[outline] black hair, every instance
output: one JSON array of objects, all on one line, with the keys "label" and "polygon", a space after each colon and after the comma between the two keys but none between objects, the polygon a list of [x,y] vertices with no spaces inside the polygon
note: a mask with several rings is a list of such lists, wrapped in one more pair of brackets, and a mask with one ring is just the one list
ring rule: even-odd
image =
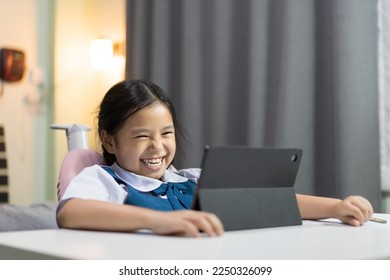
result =
[{"label": "black hair", "polygon": [[[102,131],[105,130],[110,135],[115,136],[123,126],[128,118],[138,111],[155,103],[158,102],[162,103],[170,111],[174,124],[177,147],[183,152],[181,144],[181,139],[187,139],[187,135],[183,129],[178,123],[173,105],[165,92],[158,86],[151,81],[143,80],[125,80],[116,84],[109,89],[102,100],[100,104],[98,115],[98,133],[100,137]],[[107,165],[113,164],[116,160],[115,155],[108,152],[102,144],[103,155]]]}]

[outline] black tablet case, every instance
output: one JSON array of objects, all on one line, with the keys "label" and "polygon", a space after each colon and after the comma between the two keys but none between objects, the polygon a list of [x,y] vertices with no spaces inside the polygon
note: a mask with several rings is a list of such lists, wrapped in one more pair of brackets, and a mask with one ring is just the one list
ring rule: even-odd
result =
[{"label": "black tablet case", "polygon": [[226,231],[296,225],[302,224],[295,193],[294,185],[303,151],[299,149],[269,148],[257,148],[238,146],[206,146],[202,164],[202,171],[193,205],[194,209],[215,213],[221,220]]}]

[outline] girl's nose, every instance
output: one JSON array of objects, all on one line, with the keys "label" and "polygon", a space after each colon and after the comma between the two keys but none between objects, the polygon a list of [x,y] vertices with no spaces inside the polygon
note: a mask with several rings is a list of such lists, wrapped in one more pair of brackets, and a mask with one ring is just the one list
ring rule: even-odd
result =
[{"label": "girl's nose", "polygon": [[162,139],[158,138],[159,139],[154,139],[151,141],[151,145],[150,145],[153,150],[158,150],[162,148],[163,146],[163,144]]}]

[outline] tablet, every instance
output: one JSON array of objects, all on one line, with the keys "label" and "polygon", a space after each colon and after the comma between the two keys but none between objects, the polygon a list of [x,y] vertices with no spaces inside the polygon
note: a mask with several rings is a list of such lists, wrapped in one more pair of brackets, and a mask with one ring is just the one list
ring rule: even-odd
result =
[{"label": "tablet", "polygon": [[261,148],[238,146],[205,146],[202,164],[202,171],[193,204],[193,209],[211,212],[217,215],[221,220],[226,231],[284,226],[301,225],[302,221],[297,203],[294,186],[302,155],[302,150],[286,148]]}]

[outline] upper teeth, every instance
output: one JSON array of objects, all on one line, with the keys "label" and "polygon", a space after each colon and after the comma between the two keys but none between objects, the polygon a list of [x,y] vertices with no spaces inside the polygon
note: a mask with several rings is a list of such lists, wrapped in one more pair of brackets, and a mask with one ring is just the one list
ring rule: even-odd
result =
[{"label": "upper teeth", "polygon": [[158,165],[162,163],[162,158],[155,158],[157,159],[143,160],[145,164],[150,165]]}]

